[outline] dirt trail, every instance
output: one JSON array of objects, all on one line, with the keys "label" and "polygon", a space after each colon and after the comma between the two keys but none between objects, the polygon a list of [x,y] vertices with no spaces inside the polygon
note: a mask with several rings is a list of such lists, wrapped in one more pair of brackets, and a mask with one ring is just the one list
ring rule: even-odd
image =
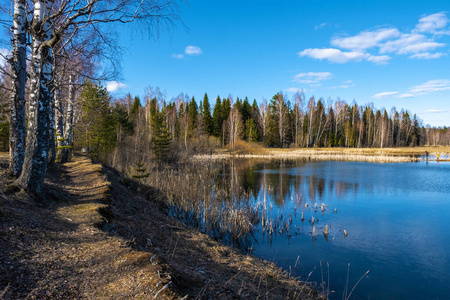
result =
[{"label": "dirt trail", "polygon": [[[0,273],[0,291],[5,291],[4,299],[81,298],[90,299],[151,298],[170,281],[155,275],[163,272],[162,267],[151,263],[151,254],[133,251],[122,238],[110,235],[97,227],[104,219],[98,210],[106,207],[110,194],[109,183],[104,176],[100,165],[91,163],[89,158],[80,155],[71,162],[55,170],[50,171],[46,181],[47,203],[34,207],[23,198],[24,195],[16,195],[15,205],[5,206],[0,212],[9,212],[8,217],[1,213],[2,221],[2,236],[7,236],[9,241],[1,240],[3,250],[9,249],[8,253],[2,253],[2,266]],[[168,288],[158,294],[159,299],[180,298]],[[22,218],[24,213],[28,215],[27,220]]]},{"label": "dirt trail", "polygon": [[224,246],[205,235],[168,217],[157,203],[158,192],[148,188],[145,195],[138,195],[132,182],[124,180],[114,171],[93,163],[87,156],[75,156],[72,162],[53,168],[46,179],[47,201],[38,204],[24,193],[11,188],[12,179],[3,174],[0,188],[0,299],[116,299],[181,299],[254,299],[258,298],[279,299],[314,299],[318,297],[317,292],[290,277],[272,264]]}]

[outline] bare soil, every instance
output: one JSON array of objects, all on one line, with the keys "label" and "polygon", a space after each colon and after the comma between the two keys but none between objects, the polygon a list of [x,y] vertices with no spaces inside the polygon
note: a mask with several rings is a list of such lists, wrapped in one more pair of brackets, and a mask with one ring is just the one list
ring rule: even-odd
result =
[{"label": "bare soil", "polygon": [[273,264],[222,245],[209,237],[167,216],[161,201],[159,192],[122,177],[116,171],[93,163],[87,156],[75,156],[71,162],[53,167],[48,172],[45,187],[46,199],[38,199],[18,189],[14,184],[13,179],[6,174],[7,156],[0,156],[0,299],[214,299],[315,299],[323,297],[309,285],[291,277]]}]

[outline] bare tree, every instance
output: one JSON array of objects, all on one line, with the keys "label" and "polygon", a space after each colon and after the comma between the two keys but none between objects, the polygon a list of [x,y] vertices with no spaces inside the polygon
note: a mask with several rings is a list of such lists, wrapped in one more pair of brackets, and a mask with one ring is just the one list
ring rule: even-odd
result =
[{"label": "bare tree", "polygon": [[239,111],[236,107],[237,106],[233,106],[230,112],[229,118],[228,118],[227,122],[227,126],[230,146],[234,149],[236,141],[240,138],[241,138],[243,132],[243,128],[242,117]]}]

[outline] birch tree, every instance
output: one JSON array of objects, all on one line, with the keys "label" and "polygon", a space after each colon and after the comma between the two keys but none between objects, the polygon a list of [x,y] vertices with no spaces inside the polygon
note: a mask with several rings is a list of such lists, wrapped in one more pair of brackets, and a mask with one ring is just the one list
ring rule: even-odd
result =
[{"label": "birch tree", "polygon": [[25,154],[26,137],[25,120],[25,103],[26,67],[26,38],[27,29],[26,0],[14,0],[13,38],[13,48],[11,64],[12,90],[12,100],[10,124],[10,173],[14,176],[18,177],[21,173]]},{"label": "birch tree", "polygon": [[[28,132],[26,149],[22,171],[17,183],[31,192],[42,193],[43,182],[46,172],[49,148],[49,135],[51,131],[52,113],[50,109],[53,94],[53,47],[64,37],[66,32],[70,29],[75,33],[89,27],[100,33],[102,24],[114,22],[127,23],[134,21],[144,21],[147,28],[152,30],[157,29],[163,24],[170,24],[179,19],[178,12],[178,6],[176,2],[163,0],[159,1],[119,0],[113,1],[93,0],[86,3],[75,0],[55,3],[51,0],[35,0],[33,4],[33,20],[29,30],[32,40],[31,67],[31,85]],[[67,43],[74,37],[70,35],[63,43]],[[17,116],[17,110],[14,118],[20,120],[21,116]],[[22,145],[14,139],[15,145]],[[11,152],[20,153],[20,146],[18,151]]]}]

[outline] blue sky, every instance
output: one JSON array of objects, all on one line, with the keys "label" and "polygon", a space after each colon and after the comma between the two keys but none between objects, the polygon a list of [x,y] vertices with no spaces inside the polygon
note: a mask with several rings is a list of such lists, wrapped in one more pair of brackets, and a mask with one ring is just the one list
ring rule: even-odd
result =
[{"label": "blue sky", "polygon": [[123,52],[122,73],[118,81],[108,83],[109,90],[118,97],[127,93],[144,98],[146,86],[158,87],[165,92],[168,100],[182,92],[200,101],[206,91],[213,102],[217,95],[254,99],[260,102],[281,91],[291,97],[295,91],[303,89],[305,96],[335,100],[339,98],[349,103],[355,101],[362,105],[373,102],[375,108],[405,108],[418,115],[425,123],[434,126],[450,126],[450,0],[418,1],[414,0],[402,1],[389,0],[365,1],[302,0],[294,1],[241,0],[213,1],[188,0],[188,5],[183,6],[182,17],[188,31],[180,24],[169,32],[163,31],[158,39],[148,39],[137,30],[136,26],[117,26],[120,44],[125,48]]},{"label": "blue sky", "polygon": [[147,86],[158,87],[166,92],[168,100],[182,92],[194,97],[200,101],[206,91],[210,99],[231,95],[235,98],[247,96],[260,102],[264,99],[269,99],[280,90],[292,97],[294,90],[303,89],[306,97],[341,99],[350,104],[354,99],[358,104],[374,103],[375,108],[405,108],[418,115],[425,123],[434,126],[450,125],[450,20],[450,1],[435,0],[431,1],[333,1],[329,0],[289,1],[206,1],[190,0],[181,15],[188,31],[179,26],[170,33],[163,32],[158,40],[147,40],[127,30],[122,31],[121,42],[125,47],[121,89],[115,91],[117,95],[130,92],[143,98]]}]

